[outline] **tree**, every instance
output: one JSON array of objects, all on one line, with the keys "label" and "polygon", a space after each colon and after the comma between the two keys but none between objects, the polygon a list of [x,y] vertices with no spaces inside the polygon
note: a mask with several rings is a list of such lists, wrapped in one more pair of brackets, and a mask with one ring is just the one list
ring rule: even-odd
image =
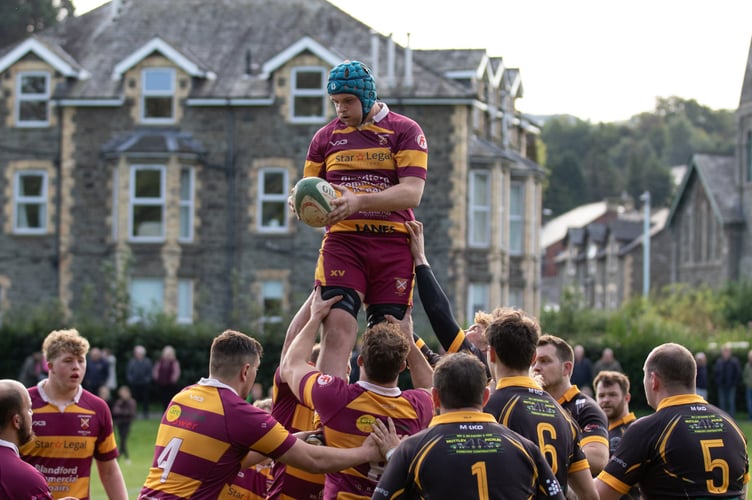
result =
[{"label": "tree", "polygon": [[67,15],[72,17],[75,8],[72,0],[0,0],[0,47],[4,47],[21,40],[32,33],[38,32],[55,24]]}]

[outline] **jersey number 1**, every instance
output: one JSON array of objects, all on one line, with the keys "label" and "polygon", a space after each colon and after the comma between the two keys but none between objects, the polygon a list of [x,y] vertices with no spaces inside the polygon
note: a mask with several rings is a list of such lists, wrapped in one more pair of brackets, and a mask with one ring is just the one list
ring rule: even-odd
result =
[{"label": "jersey number 1", "polygon": [[487,476],[486,466],[485,462],[480,461],[473,464],[471,468],[472,474],[477,476],[478,491],[479,499],[482,500],[488,500],[489,498]]}]

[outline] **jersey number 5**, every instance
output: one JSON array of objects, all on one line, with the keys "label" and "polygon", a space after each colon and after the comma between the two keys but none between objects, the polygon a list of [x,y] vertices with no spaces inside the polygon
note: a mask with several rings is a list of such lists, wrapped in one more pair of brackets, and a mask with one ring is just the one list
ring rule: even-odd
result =
[{"label": "jersey number 5", "polygon": [[702,449],[704,465],[707,472],[713,472],[714,469],[719,469],[722,477],[722,483],[718,486],[710,479],[706,481],[708,492],[712,494],[723,494],[728,490],[729,482],[729,467],[727,461],[721,458],[711,458],[711,448],[723,448],[724,444],[722,439],[711,439],[709,440],[701,440],[700,442]]}]

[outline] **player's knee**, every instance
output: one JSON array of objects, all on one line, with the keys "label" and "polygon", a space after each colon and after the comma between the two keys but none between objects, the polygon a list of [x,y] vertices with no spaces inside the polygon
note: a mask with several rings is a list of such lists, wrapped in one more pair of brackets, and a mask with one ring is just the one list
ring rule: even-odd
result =
[{"label": "player's knee", "polygon": [[393,316],[399,320],[403,318],[408,306],[404,304],[375,304],[373,305],[369,305],[366,310],[367,320],[367,325],[369,328],[385,320],[385,315],[389,315]]},{"label": "player's knee", "polygon": [[337,296],[342,296],[342,299],[333,305],[331,309],[341,309],[349,313],[357,320],[358,314],[361,307],[361,300],[358,294],[354,289],[350,288],[331,286],[321,286],[322,298],[327,299]]}]

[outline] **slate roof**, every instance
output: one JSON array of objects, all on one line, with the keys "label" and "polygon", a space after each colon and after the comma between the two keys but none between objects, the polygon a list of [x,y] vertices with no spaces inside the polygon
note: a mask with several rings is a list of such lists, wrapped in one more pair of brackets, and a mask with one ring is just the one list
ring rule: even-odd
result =
[{"label": "slate roof", "polygon": [[685,192],[694,180],[698,180],[707,194],[713,212],[722,224],[734,224],[744,222],[741,205],[741,197],[736,180],[736,161],[734,157],[702,154],[695,154],[686,173],[672,205],[666,224],[671,226],[675,215],[684,200]]},{"label": "slate roof", "polygon": [[[258,75],[258,68],[305,37],[310,37],[339,60],[358,59],[370,64],[372,29],[325,0],[122,0],[121,12],[114,17],[109,3],[78,17],[69,18],[45,32],[41,39],[67,60],[71,60],[92,75],[86,79],[69,79],[69,87],[59,89],[56,98],[116,98],[122,94],[122,79],[113,78],[113,71],[118,64],[157,37],[189,61],[216,78],[194,78],[190,98],[251,98],[271,96],[271,86],[267,75]],[[437,60],[456,70],[475,71],[485,55],[485,49],[470,49],[431,51],[413,51],[413,86],[386,88],[383,81],[386,73],[388,37],[376,33],[380,47],[377,90],[381,97],[452,99],[473,97],[473,90],[445,76],[437,65]],[[405,49],[395,42],[395,78],[400,82],[404,75]],[[247,76],[249,65],[255,69],[252,77]],[[2,51],[7,54],[13,47]]]}]

